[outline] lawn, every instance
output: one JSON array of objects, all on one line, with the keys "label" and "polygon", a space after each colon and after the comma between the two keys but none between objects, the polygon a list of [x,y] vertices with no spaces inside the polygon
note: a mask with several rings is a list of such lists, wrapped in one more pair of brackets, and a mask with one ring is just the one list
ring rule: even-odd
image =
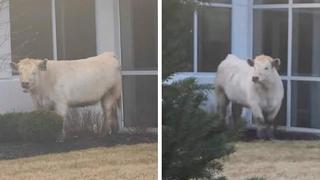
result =
[{"label": "lawn", "polygon": [[63,179],[72,179],[76,180],[81,179],[131,179],[148,180],[157,179],[157,144],[154,142],[141,142],[127,143],[105,143],[105,141],[89,140],[84,141],[70,142],[66,142],[62,144],[0,144],[0,179],[44,179],[48,180]]},{"label": "lawn", "polygon": [[263,141],[241,142],[236,144],[236,152],[234,153],[224,160],[224,175],[231,180],[245,180],[254,177],[260,177],[269,180],[317,180],[320,176],[320,141],[303,141]]}]

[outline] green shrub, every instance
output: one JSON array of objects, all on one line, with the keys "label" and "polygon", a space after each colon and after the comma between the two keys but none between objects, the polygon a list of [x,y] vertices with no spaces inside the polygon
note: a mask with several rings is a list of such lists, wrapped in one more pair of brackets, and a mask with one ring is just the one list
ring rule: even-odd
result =
[{"label": "green shrub", "polygon": [[222,170],[222,165],[219,161],[220,158],[233,152],[234,148],[231,143],[234,139],[233,134],[238,134],[229,132],[223,119],[216,115],[207,113],[199,107],[201,103],[207,99],[206,94],[207,87],[203,87],[197,84],[195,79],[190,78],[182,81],[175,82],[170,85],[163,84],[163,99],[162,103],[163,111],[163,144],[162,156],[163,158],[163,179],[195,179],[199,178],[218,179],[225,179],[221,174]]},{"label": "green shrub", "polygon": [[51,111],[46,111],[40,110],[42,111],[36,111],[25,113],[8,113],[0,115],[0,142],[24,141],[39,142],[55,141],[61,133],[63,120],[62,117]]}]

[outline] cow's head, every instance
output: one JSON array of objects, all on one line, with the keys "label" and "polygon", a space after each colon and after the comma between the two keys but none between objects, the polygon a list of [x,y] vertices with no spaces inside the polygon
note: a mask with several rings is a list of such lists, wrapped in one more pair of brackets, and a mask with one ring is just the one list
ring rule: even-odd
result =
[{"label": "cow's head", "polygon": [[21,60],[19,63],[13,63],[15,62],[10,63],[12,71],[19,74],[20,82],[23,89],[23,92],[28,92],[33,89],[34,89],[36,82],[40,73],[40,71],[46,71],[47,67],[47,60],[38,60],[26,58],[26,59]]},{"label": "cow's head", "polygon": [[277,71],[279,68],[281,63],[279,58],[273,58],[269,56],[263,55],[259,55],[261,56],[257,56],[254,60],[247,60],[248,64],[254,68],[253,72],[252,81],[256,83],[260,82],[269,81],[273,79],[275,75],[278,75]]}]

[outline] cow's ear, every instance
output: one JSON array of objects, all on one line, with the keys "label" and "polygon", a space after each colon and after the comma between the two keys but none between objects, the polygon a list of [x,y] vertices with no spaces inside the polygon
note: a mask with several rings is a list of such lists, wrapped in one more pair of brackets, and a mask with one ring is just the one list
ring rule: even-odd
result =
[{"label": "cow's ear", "polygon": [[14,71],[18,71],[18,65],[16,63],[12,62],[10,64],[12,70]]},{"label": "cow's ear", "polygon": [[41,72],[42,71],[46,71],[47,69],[47,60],[46,59],[41,62],[40,63],[38,66]]},{"label": "cow's ear", "polygon": [[273,59],[272,63],[272,67],[276,68],[278,71],[280,68],[280,66],[281,62],[279,58],[274,58],[276,59]]},{"label": "cow's ear", "polygon": [[254,61],[251,59],[247,59],[247,63],[251,66],[253,67],[254,65]]}]

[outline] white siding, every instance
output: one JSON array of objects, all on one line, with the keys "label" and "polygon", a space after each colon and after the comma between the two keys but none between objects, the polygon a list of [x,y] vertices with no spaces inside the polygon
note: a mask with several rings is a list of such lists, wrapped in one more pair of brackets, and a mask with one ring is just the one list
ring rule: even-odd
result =
[{"label": "white siding", "polygon": [[30,95],[22,92],[22,90],[20,86],[19,79],[10,79],[6,80],[0,80],[0,113],[8,112],[29,111],[33,109],[33,107]]}]

